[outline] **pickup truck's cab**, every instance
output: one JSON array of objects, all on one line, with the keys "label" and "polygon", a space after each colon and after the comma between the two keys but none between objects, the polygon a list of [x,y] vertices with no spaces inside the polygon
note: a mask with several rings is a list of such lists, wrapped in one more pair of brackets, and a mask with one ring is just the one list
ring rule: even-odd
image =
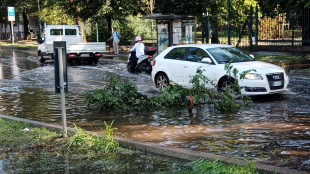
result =
[{"label": "pickup truck's cab", "polygon": [[79,27],[76,25],[46,25],[44,33],[44,42],[38,46],[38,56],[40,56],[40,62],[44,62],[47,59],[53,59],[53,41],[66,41],[67,58],[69,62],[76,61],[85,61],[91,64],[98,64],[98,59],[102,56],[104,51],[106,47],[105,42],[97,42],[83,43],[83,35],[79,31]]}]

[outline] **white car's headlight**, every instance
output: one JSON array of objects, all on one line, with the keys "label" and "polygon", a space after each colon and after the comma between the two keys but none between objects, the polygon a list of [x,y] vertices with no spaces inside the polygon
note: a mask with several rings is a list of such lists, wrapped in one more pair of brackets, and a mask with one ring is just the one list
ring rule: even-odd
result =
[{"label": "white car's headlight", "polygon": [[258,80],[263,80],[262,76],[260,74],[252,73],[246,73],[245,75],[245,79]]}]

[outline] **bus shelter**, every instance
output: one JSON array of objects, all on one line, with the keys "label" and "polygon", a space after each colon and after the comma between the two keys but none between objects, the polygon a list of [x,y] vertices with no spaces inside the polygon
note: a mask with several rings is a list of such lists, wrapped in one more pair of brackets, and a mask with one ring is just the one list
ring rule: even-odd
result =
[{"label": "bus shelter", "polygon": [[156,20],[157,40],[157,46],[158,54],[160,53],[168,47],[171,46],[175,45],[188,44],[195,43],[197,42],[196,33],[196,23],[197,21],[195,16],[181,15],[177,15],[169,14],[171,15],[156,14],[152,14],[148,16],[140,17],[143,19],[149,19]]}]

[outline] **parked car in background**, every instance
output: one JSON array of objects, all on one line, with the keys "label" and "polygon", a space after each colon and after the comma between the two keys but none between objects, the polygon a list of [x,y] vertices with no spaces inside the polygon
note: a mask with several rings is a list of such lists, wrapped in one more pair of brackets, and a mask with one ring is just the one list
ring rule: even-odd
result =
[{"label": "parked car in background", "polygon": [[239,79],[239,85],[246,87],[241,90],[243,95],[263,95],[277,93],[281,93],[287,91],[287,88],[289,81],[288,77],[284,69],[278,66],[269,63],[257,61],[251,56],[232,46],[220,44],[191,44],[189,45],[182,45],[170,47],[158,55],[153,61],[152,79],[155,83],[157,87],[164,87],[171,81],[190,89],[191,87],[190,79],[196,74],[198,68],[204,70],[203,74],[211,80],[215,86],[210,85],[210,87],[216,87],[217,89],[221,89],[233,83],[235,79],[229,78],[225,69],[225,64],[231,62],[232,66],[241,72],[253,69],[257,71],[252,71],[246,74],[244,79]]}]

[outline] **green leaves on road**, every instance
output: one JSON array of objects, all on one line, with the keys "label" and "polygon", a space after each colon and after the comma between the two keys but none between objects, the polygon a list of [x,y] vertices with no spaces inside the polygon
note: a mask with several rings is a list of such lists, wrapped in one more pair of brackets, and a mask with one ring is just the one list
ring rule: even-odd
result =
[{"label": "green leaves on road", "polygon": [[[107,86],[102,89],[97,89],[86,92],[85,97],[86,104],[90,107],[93,106],[98,107],[104,110],[118,110],[122,111],[141,110],[149,110],[162,109],[170,107],[188,107],[188,96],[194,96],[196,108],[205,104],[209,105],[210,110],[225,112],[234,112],[243,107],[249,106],[250,98],[241,95],[241,89],[244,87],[240,87],[238,83],[238,76],[241,77],[247,72],[239,73],[237,69],[233,68],[231,64],[227,64],[225,68],[227,71],[227,78],[231,80],[233,83],[226,87],[217,91],[217,87],[203,74],[203,70],[198,69],[196,74],[192,77],[191,82],[193,87],[191,89],[187,89],[175,84],[172,82],[157,96],[150,98],[137,92],[137,88],[131,80],[122,80],[115,77],[110,78]],[[210,84],[214,86],[214,88],[210,88]]]}]

